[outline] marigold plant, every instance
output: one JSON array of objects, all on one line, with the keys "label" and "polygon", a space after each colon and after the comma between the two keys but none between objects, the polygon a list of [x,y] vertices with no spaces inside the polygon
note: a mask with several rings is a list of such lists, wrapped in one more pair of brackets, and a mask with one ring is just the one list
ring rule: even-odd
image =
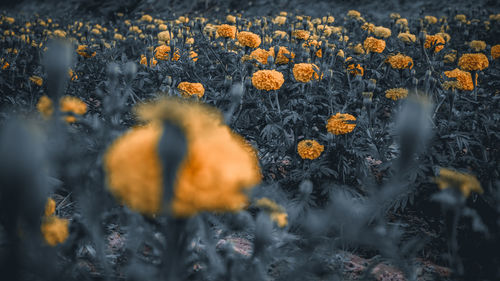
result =
[{"label": "marigold plant", "polygon": [[286,64],[290,62],[290,59],[296,58],[294,53],[289,51],[286,47],[282,46],[280,46],[278,52],[277,56],[276,54],[275,63],[278,64]]},{"label": "marigold plant", "polygon": [[441,35],[436,34],[434,35],[426,35],[425,40],[424,47],[427,49],[432,48],[430,47],[435,46],[434,51],[436,53],[440,51],[444,48],[445,40]]},{"label": "marigold plant", "polygon": [[319,157],[324,150],[324,146],[320,144],[315,140],[303,140],[299,142],[297,146],[297,150],[299,155],[302,159],[308,159],[313,160]]},{"label": "marigold plant", "polygon": [[234,26],[226,24],[222,24],[217,27],[216,33],[219,37],[228,38],[234,39],[236,36],[236,26]]},{"label": "marigold plant", "polygon": [[349,64],[347,67],[347,71],[353,75],[358,75],[363,76],[364,74],[364,68],[359,64]]},{"label": "marigold plant", "polygon": [[305,40],[309,39],[310,35],[310,32],[306,30],[294,30],[292,34],[293,36],[294,37],[298,39]]},{"label": "marigold plant", "polygon": [[416,42],[416,37],[415,35],[408,32],[403,32],[398,34],[398,39],[406,43],[412,43]]},{"label": "marigold plant", "polygon": [[157,34],[158,41],[162,44],[168,44],[170,41],[172,37],[172,36],[171,32],[167,31],[162,31]]},{"label": "marigold plant", "polygon": [[256,34],[251,32],[245,31],[241,31],[243,32],[239,32],[237,36],[238,42],[243,46],[252,48],[256,48],[260,46],[261,42],[261,37]]},{"label": "marigold plant", "polygon": [[[156,47],[154,51],[155,57],[156,59],[164,61],[164,60],[168,60],[170,55],[171,49],[171,47],[166,45],[161,45],[157,47]],[[177,61],[180,57],[179,51],[180,50],[176,49],[173,56],[172,60]]]},{"label": "marigold plant", "polygon": [[95,51],[91,53],[89,52],[88,47],[87,45],[79,45],[77,48],[76,52],[81,56],[87,58],[95,57],[96,53]]},{"label": "marigold plant", "polygon": [[266,65],[268,61],[268,58],[269,56],[274,57],[274,51],[272,48],[268,51],[260,48],[258,48],[256,49],[250,53],[250,58],[256,60],[262,64]]},{"label": "marigold plant", "polygon": [[408,95],[408,90],[404,88],[393,88],[385,91],[385,97],[391,99],[395,101],[401,99],[406,98]]},{"label": "marigold plant", "polygon": [[[136,109],[141,120],[152,122],[148,126],[135,128],[115,141],[107,151],[104,161],[108,185],[113,194],[134,210],[150,215],[159,213],[163,208],[171,211],[172,215],[179,217],[188,217],[203,211],[239,211],[249,203],[245,191],[260,182],[261,176],[255,152],[245,140],[233,132],[224,124],[221,114],[213,108],[203,104],[175,99],[163,99],[153,103],[142,105]],[[187,140],[187,155],[177,174],[172,202],[161,202],[163,192],[162,173],[157,145],[162,134],[161,121],[171,122],[178,125],[184,132]]]},{"label": "marigold plant", "polygon": [[47,119],[48,118],[53,115],[54,110],[52,101],[48,96],[44,95],[39,100],[36,107],[37,107],[37,110],[41,113],[43,117]]},{"label": "marigold plant", "polygon": [[474,50],[476,52],[478,52],[486,49],[486,42],[481,40],[472,40],[469,44],[470,48]]},{"label": "marigold plant", "polygon": [[462,173],[449,169],[441,168],[439,172],[439,176],[434,179],[436,183],[441,190],[449,188],[455,188],[459,190],[465,198],[469,197],[471,192],[484,193],[479,182],[475,176],[466,173]]},{"label": "marigold plant", "polygon": [[363,45],[366,51],[369,52],[381,53],[385,49],[386,43],[384,40],[373,38],[375,37],[369,37],[367,38],[366,38]]},{"label": "marigold plant", "polygon": [[461,69],[468,71],[477,71],[482,70],[488,67],[489,66],[489,62],[487,56],[482,53],[467,53],[469,54],[464,54],[459,58],[458,65],[459,65]]},{"label": "marigold plant", "polygon": [[328,119],[326,127],[328,132],[336,135],[340,135],[349,133],[353,131],[356,126],[357,125],[353,122],[357,120],[356,119],[353,115],[349,114],[335,113],[337,114],[333,115]]},{"label": "marigold plant", "polygon": [[299,63],[294,65],[293,69],[293,73],[294,77],[298,82],[302,82],[305,83],[310,81],[313,79],[317,80],[320,78],[319,73],[319,69],[315,64],[305,63]]},{"label": "marigold plant", "polygon": [[256,201],[255,205],[260,208],[264,210],[265,212],[269,214],[271,220],[275,222],[278,226],[282,228],[288,225],[288,216],[284,207],[278,204],[272,200],[268,198],[264,197]]},{"label": "marigold plant", "polygon": [[377,26],[373,28],[373,33],[376,37],[383,38],[387,38],[391,36],[391,30],[388,28],[381,26]]},{"label": "marigold plant", "polygon": [[267,91],[276,90],[280,89],[284,82],[284,78],[282,73],[278,71],[274,70],[260,70],[254,73],[251,80],[254,87],[258,89]]},{"label": "marigold plant", "polygon": [[54,215],[56,208],[56,203],[52,198],[48,198],[45,207],[44,216],[46,216],[46,217]]},{"label": "marigold plant", "polygon": [[[60,99],[60,108],[61,112],[70,112],[76,115],[82,115],[86,113],[87,111],[87,105],[80,99],[76,97],[70,96],[65,96]],[[76,121],[76,118],[73,116],[68,116],[67,115],[66,120],[68,123],[72,123]]]},{"label": "marigold plant", "polygon": [[177,87],[182,96],[187,97],[193,96],[194,95],[198,97],[199,98],[203,97],[205,91],[204,86],[200,83],[181,82]]},{"label": "marigold plant", "polygon": [[69,235],[69,231],[68,228],[69,224],[69,220],[60,218],[53,216],[48,217],[44,217],[42,221],[41,227],[41,231],[44,238],[45,242],[51,246],[55,246],[65,242]]},{"label": "marigold plant", "polygon": [[407,68],[411,69],[413,66],[413,60],[411,57],[400,54],[396,54],[398,55],[389,56],[386,60],[386,62],[390,64],[392,68],[397,69],[407,69]]},{"label": "marigold plant", "polygon": [[500,57],[500,44],[498,44],[491,47],[491,57],[495,60]]},{"label": "marigold plant", "polygon": [[457,88],[461,90],[471,91],[475,88],[474,87],[471,74],[470,72],[460,70],[460,69],[456,68],[456,69],[449,71],[445,71],[444,73],[446,77],[451,78],[456,78],[456,83],[446,84],[445,83],[445,87],[449,88],[450,87]]},{"label": "marigold plant", "polygon": [[41,77],[37,76],[31,76],[29,79],[30,81],[38,86],[42,86],[43,82],[43,79]]}]

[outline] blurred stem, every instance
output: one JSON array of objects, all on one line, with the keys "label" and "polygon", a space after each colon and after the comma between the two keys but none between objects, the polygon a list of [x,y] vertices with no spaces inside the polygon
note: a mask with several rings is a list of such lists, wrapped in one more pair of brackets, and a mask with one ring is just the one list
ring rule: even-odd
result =
[{"label": "blurred stem", "polygon": [[280,118],[281,122],[282,124],[283,122],[281,112],[280,105],[278,97],[278,93],[277,91],[273,91],[275,92],[275,99],[278,111],[278,114]]},{"label": "blurred stem", "polygon": [[449,244],[450,264],[455,272],[460,276],[463,275],[463,266],[458,255],[458,244],[457,233],[459,220],[460,218],[461,206],[456,206],[453,211],[453,216],[451,228],[451,235]]},{"label": "blurred stem", "polygon": [[184,230],[188,221],[184,219],[173,218],[169,218],[168,222],[162,229],[163,234],[167,241],[166,249],[163,255],[162,265],[164,278],[166,276],[166,280],[179,281],[183,280],[182,272],[183,266],[182,262],[184,259],[183,250],[186,249],[187,236]]},{"label": "blurred stem", "polygon": [[272,109],[273,110],[275,110],[273,103],[269,94],[267,96]]},{"label": "blurred stem", "polygon": [[474,100],[477,101],[477,71],[473,71],[472,74],[473,90],[473,92]]}]

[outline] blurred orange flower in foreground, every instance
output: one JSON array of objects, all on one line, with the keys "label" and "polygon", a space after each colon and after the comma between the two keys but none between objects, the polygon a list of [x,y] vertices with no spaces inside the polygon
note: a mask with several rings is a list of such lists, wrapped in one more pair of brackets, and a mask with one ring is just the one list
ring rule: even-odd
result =
[{"label": "blurred orange flower in foreground", "polygon": [[[115,141],[109,148],[104,158],[104,164],[109,188],[113,194],[131,208],[142,213],[151,215],[160,213],[165,208],[177,217],[188,217],[203,211],[226,212],[238,211],[248,205],[247,190],[262,181],[256,154],[251,146],[241,137],[224,124],[222,116],[216,109],[200,103],[176,99],[164,99],[156,102],[139,106],[136,111],[141,120],[150,122],[147,126],[134,128]],[[167,207],[161,200],[163,192],[163,184],[161,162],[158,153],[158,144],[162,134],[161,122],[165,121],[178,125],[184,131],[187,141],[187,154],[177,173],[173,199]]]}]

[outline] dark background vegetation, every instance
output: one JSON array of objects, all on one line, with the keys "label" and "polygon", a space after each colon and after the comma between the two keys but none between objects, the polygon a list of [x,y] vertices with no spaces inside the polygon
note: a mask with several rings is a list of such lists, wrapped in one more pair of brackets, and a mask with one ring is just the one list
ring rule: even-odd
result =
[{"label": "dark background vegetation", "polygon": [[[456,100],[456,119],[448,122],[447,101],[438,114],[437,136],[416,165],[412,177],[418,177],[425,192],[410,192],[401,197],[391,197],[390,193],[371,194],[367,189],[360,189],[354,177],[356,164],[346,168],[350,186],[335,186],[340,192],[334,196],[323,191],[322,178],[313,179],[314,193],[302,176],[302,167],[294,167],[295,172],[273,182],[267,178],[266,186],[256,191],[259,196],[268,196],[287,206],[296,221],[288,232],[275,231],[253,209],[238,217],[204,215],[193,223],[198,227],[187,228],[197,234],[211,228],[228,235],[237,232],[239,236],[256,242],[261,248],[259,259],[247,260],[223,249],[215,253],[188,253],[190,258],[207,261],[216,256],[224,266],[235,263],[233,280],[259,280],[266,270],[259,267],[273,264],[274,278],[280,280],[297,280],[315,277],[330,280],[340,280],[331,250],[342,248],[376,260],[388,259],[403,269],[411,268],[414,256],[426,258],[438,264],[449,266],[442,254],[448,250],[447,221],[452,214],[442,212],[442,206],[430,199],[437,188],[429,178],[436,173],[429,168],[433,162],[466,169],[472,166],[489,184],[489,191],[498,191],[498,143],[499,101],[497,92],[499,74],[498,63],[490,62],[478,103],[462,100]],[[50,129],[56,141],[50,147],[54,150],[61,148],[72,153],[54,153],[52,160],[61,172],[64,183],[55,178],[47,183],[34,181],[39,177],[37,165],[45,162],[31,150],[36,148],[23,131],[15,127],[20,123],[2,115],[2,122],[11,123],[2,130],[1,154],[11,157],[2,159],[2,177],[9,178],[11,170],[33,175],[32,182],[15,182],[20,186],[39,185],[77,203],[60,212],[72,217],[72,236],[61,252],[33,245],[24,245],[29,252],[46,254],[48,258],[37,264],[33,272],[64,272],[59,278],[110,280],[141,280],[150,278],[148,268],[162,258],[150,254],[146,258],[134,256],[134,248],[129,244],[113,263],[106,264],[102,249],[105,245],[93,244],[99,253],[92,255],[86,246],[111,233],[128,232],[129,241],[135,238],[153,241],[150,251],[162,242],[155,236],[164,222],[151,220],[119,209],[109,195],[96,192],[102,185],[102,173],[93,162],[113,139],[133,123],[127,107],[123,104],[123,122],[118,126],[106,122],[112,119],[104,109],[102,122],[94,126],[90,117],[85,126],[68,129],[64,126]],[[186,13],[223,18],[228,10],[244,10],[247,17],[277,14],[283,10],[320,17],[330,12],[339,20],[349,9],[355,9],[377,24],[377,19],[387,19],[390,12],[398,12],[404,17],[418,17],[429,14],[437,16],[455,11],[486,17],[486,10],[499,13],[498,1],[489,0],[449,2],[443,1],[182,1],[97,1],[8,1],[1,1],[1,7],[10,13],[21,12],[66,17],[79,17],[98,22],[116,21],[115,12],[123,12],[135,20],[140,12],[165,15],[169,18]],[[452,276],[453,280],[494,280],[499,276],[498,229],[498,205],[500,194],[488,192],[483,196],[473,195],[466,204],[479,214],[467,216],[461,222],[457,238],[460,244],[460,256],[466,269],[466,276]],[[81,63],[80,72],[90,76],[80,78],[84,83],[71,86],[67,90],[79,93],[87,101],[103,101],[103,109],[111,105],[103,97],[105,92],[115,98],[127,87],[133,87],[138,96],[145,99],[163,83],[161,71],[143,70],[129,86],[122,76],[117,90],[108,88],[102,82],[112,80],[107,60],[99,57],[90,62]],[[34,221],[43,195],[30,193],[27,188],[17,193],[2,193],[2,208]],[[369,148],[367,143],[376,140],[381,147],[387,147],[392,140],[380,126],[381,136],[365,137],[365,131],[357,130],[354,148],[346,149],[352,159],[363,159]],[[252,126],[260,130],[267,124],[263,123],[245,123],[253,113],[249,110],[236,125],[270,154],[282,151],[279,145],[251,130]],[[110,51],[125,74],[127,61],[137,61],[133,42],[127,42],[122,49]],[[370,186],[376,188],[397,186],[399,167],[390,161],[382,170],[388,183]],[[7,250],[16,254],[1,269],[19,266],[24,256],[14,247]],[[91,277],[76,266],[83,259],[98,267]],[[26,105],[29,95],[16,94],[14,82],[8,94],[14,96],[20,107]],[[266,174],[280,174],[278,164],[264,157]],[[199,68],[215,76],[223,70],[200,61]],[[394,127],[385,114],[393,111],[379,108],[376,120]],[[221,273],[201,271],[201,277],[193,273],[192,279],[209,280]],[[430,80],[422,66],[415,76],[421,85]],[[41,72],[37,65],[42,59],[36,57],[26,63]],[[490,161],[483,161],[481,149],[489,148]],[[227,107],[227,100],[210,99],[210,103]],[[498,44],[498,38],[492,37],[479,38],[491,44]],[[480,157],[469,156],[460,152],[467,147]],[[360,97],[354,97],[354,108],[362,108]],[[106,276],[111,272],[127,272],[128,276]],[[234,61],[221,55],[224,65],[233,65]],[[469,125],[474,116],[481,119],[478,126]],[[419,56],[420,49],[407,52],[415,58]],[[74,159],[82,160],[77,166],[66,165]],[[175,71],[163,69],[178,82]],[[458,152],[454,155],[447,155],[449,145]],[[101,113],[96,107],[90,106],[91,115]],[[366,115],[358,127],[366,129]],[[298,130],[307,131],[307,126],[297,124]],[[14,81],[27,81],[21,74]],[[207,239],[206,243],[215,247],[216,242]],[[295,155],[294,146],[286,154]],[[476,231],[485,225],[489,231]],[[483,220],[475,226],[477,215]],[[462,34],[453,38],[469,39]],[[222,78],[218,77],[215,84],[222,84]],[[34,203],[25,209],[25,201]],[[337,225],[348,225],[347,229],[340,229]],[[186,63],[182,66],[196,73]],[[347,86],[343,77],[339,84]],[[366,195],[370,198],[366,202],[361,198]],[[61,270],[65,265],[72,270]],[[208,42],[199,45],[208,48]],[[9,112],[8,105],[1,109]],[[10,147],[20,147],[11,152]],[[75,189],[83,183],[82,190]],[[225,86],[216,90],[226,91]],[[276,265],[276,259],[284,263]],[[128,51],[129,57],[121,55]],[[53,259],[58,265],[50,264]],[[436,61],[436,67],[443,67]]]}]

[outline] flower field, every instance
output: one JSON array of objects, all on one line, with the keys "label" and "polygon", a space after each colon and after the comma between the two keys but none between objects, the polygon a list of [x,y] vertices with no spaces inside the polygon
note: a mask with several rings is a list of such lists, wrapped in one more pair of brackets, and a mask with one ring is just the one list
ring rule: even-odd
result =
[{"label": "flower field", "polygon": [[[372,11],[362,5],[339,9],[300,11],[291,5],[265,4],[266,13],[224,5],[214,8],[213,1],[190,1],[192,9],[152,8],[155,1],[101,1],[70,1],[65,5],[45,4],[38,10],[26,3],[0,9],[0,272],[5,280],[418,280],[500,280],[500,12],[499,6],[458,7],[442,10]],[[95,5],[104,9],[99,13],[91,12]]]}]

